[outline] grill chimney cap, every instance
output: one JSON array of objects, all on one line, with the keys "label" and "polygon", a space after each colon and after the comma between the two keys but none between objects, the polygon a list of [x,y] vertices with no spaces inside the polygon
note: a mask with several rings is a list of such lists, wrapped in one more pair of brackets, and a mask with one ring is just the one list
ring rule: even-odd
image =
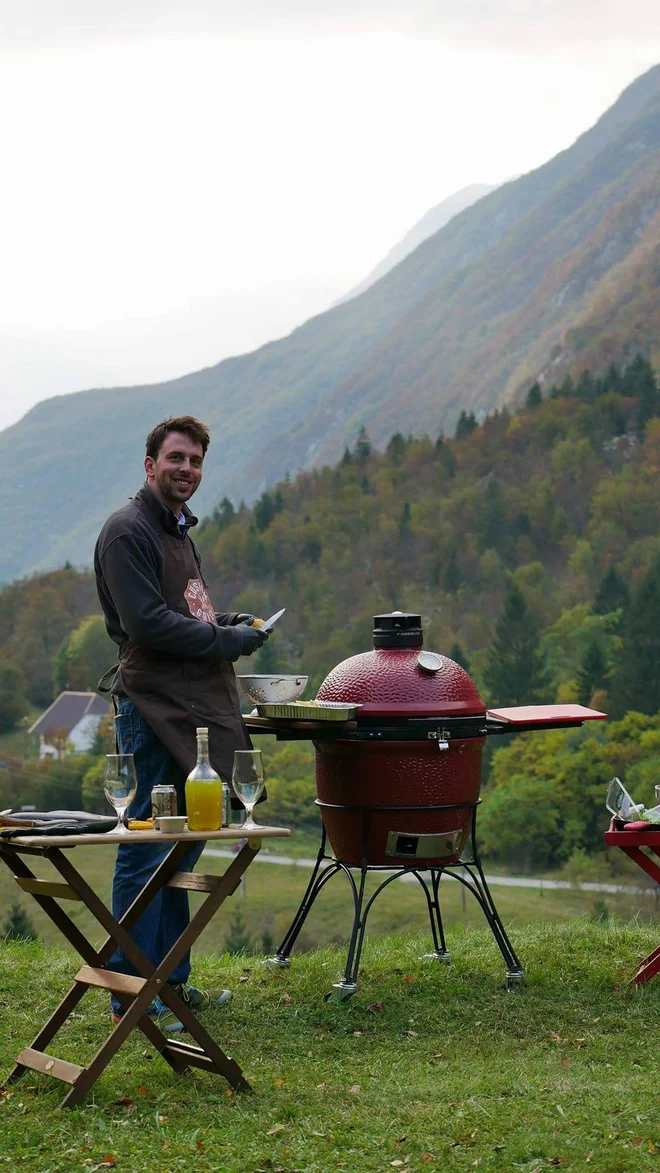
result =
[{"label": "grill chimney cap", "polygon": [[407,613],[399,611],[374,616],[373,642],[375,648],[400,648],[419,647],[423,646],[423,634],[421,614]]}]

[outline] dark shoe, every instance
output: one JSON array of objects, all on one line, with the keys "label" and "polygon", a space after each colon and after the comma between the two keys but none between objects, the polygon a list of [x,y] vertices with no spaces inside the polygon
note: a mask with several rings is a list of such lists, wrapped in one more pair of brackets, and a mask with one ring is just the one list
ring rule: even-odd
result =
[{"label": "dark shoe", "polygon": [[218,989],[207,991],[203,991],[187,983],[173,986],[174,990],[181,999],[194,1010],[207,1009],[214,1005],[219,1006],[226,1004],[232,997],[231,991],[227,989],[222,990]]},{"label": "dark shoe", "polygon": [[[169,1033],[177,1033],[185,1030],[184,1026],[170,1009],[163,1003],[158,996],[151,1003],[147,1010],[148,1015],[159,1025],[161,1029]],[[120,1022],[122,1015],[113,1013],[112,1020],[115,1024]]]}]

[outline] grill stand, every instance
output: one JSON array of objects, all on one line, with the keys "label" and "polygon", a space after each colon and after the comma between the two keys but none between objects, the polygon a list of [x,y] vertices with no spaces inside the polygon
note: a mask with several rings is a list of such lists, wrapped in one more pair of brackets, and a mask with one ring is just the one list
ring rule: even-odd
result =
[{"label": "grill stand", "polygon": [[[326,998],[347,1001],[356,992],[360,961],[369,913],[379,895],[389,884],[407,874],[413,874],[425,893],[434,949],[423,958],[446,963],[451,961],[446,945],[439,899],[440,880],[446,875],[456,879],[473,894],[482,910],[506,965],[506,990],[521,989],[524,985],[524,971],[505,930],[486,881],[478,851],[476,837],[476,815],[478,803],[447,804],[423,807],[424,812],[472,807],[469,857],[452,864],[422,868],[409,862],[394,869],[369,864],[367,848],[372,814],[417,810],[422,808],[406,806],[370,808],[324,803],[317,799],[315,805],[361,813],[363,818],[363,858],[359,867],[348,865],[326,852],[327,834],[323,826],[319,851],[305,894],[290,926],[275,954],[267,963],[284,968],[290,966],[290,955],[300,932],[316,899],[324,887],[335,875],[342,873],[348,878],[354,902],[354,915],[343,979],[332,987]],[[366,878],[369,873],[387,870],[389,874],[365,903]]]}]

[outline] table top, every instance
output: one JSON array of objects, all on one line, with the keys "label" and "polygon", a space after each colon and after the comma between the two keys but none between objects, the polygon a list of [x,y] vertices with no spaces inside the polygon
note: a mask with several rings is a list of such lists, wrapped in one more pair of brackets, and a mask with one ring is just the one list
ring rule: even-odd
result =
[{"label": "table top", "polygon": [[254,831],[246,831],[243,826],[236,825],[213,831],[167,833],[159,831],[132,831],[124,834],[112,832],[108,833],[84,833],[76,835],[21,835],[8,840],[0,839],[0,850],[3,846],[48,847],[72,848],[77,846],[146,843],[162,842],[171,844],[181,841],[218,840],[233,841],[249,839],[253,841],[268,838],[288,837],[291,833],[290,829],[278,827],[260,826]]},{"label": "table top", "polygon": [[621,847],[630,846],[650,846],[655,847],[660,846],[660,827],[652,828],[650,825],[649,828],[637,831],[619,830],[613,829],[605,832],[605,842],[609,845],[616,845]]}]

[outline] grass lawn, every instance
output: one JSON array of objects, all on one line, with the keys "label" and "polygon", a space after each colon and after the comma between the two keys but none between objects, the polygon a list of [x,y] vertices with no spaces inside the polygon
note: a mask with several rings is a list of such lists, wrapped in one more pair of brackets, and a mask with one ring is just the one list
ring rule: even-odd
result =
[{"label": "grass lawn", "polygon": [[[232,1095],[220,1078],[197,1072],[177,1078],[137,1035],[121,1049],[82,1108],[57,1111],[65,1086],[32,1074],[0,1095],[0,1169],[55,1173],[72,1170],[199,1171],[203,1173],[318,1173],[338,1169],[353,1173],[511,1171],[537,1173],[554,1168],[629,1173],[657,1169],[660,1156],[659,1062],[656,1044],[660,981],[638,988],[628,982],[638,959],[657,943],[657,930],[650,925],[594,922],[586,919],[519,925],[515,940],[526,966],[528,984],[524,992],[505,993],[501,960],[486,929],[457,925],[448,933],[454,964],[443,966],[418,960],[427,943],[421,938],[372,940],[365,951],[358,994],[346,1004],[325,1003],[323,995],[340,971],[343,954],[335,946],[299,956],[289,971],[268,971],[256,959],[207,955],[198,959],[201,982],[227,982],[235,990],[232,1003],[205,1016],[213,1033],[241,1063],[256,1094]],[[35,944],[0,944],[0,1069],[8,1072],[15,1057],[60,998],[77,963],[71,954]],[[86,995],[75,1018],[49,1047],[52,1054],[81,1063],[102,1042],[108,1026],[106,997],[97,991]]]}]

